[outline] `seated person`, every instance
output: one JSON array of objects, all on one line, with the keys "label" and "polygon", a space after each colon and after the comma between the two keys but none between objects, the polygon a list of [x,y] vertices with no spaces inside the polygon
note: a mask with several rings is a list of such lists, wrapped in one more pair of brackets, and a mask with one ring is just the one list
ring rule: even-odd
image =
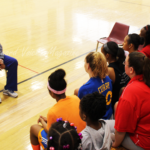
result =
[{"label": "seated person", "polygon": [[121,145],[125,147],[126,149],[131,150],[149,150],[150,148],[150,111],[149,107],[150,103],[149,97],[150,93],[150,59],[143,54],[139,52],[131,52],[127,57],[125,63],[125,71],[126,73],[131,79],[128,84],[123,91],[123,92],[119,100],[116,110],[115,120],[115,124],[114,128],[116,129],[115,132],[115,138],[114,142],[112,146],[117,147]]},{"label": "seated person", "polygon": [[124,67],[125,56],[124,51],[123,49],[118,47],[118,45],[114,42],[110,41],[112,42],[108,42],[102,46],[101,51],[104,54],[109,65],[108,66],[108,75],[112,81],[113,85],[112,96],[112,106],[113,108],[115,104],[119,97],[119,92],[122,87],[126,86],[130,79],[130,78],[126,75]]},{"label": "seated person", "polygon": [[19,95],[13,91],[17,91],[17,71],[18,63],[16,59],[12,57],[5,55],[4,55],[2,51],[3,51],[2,45],[0,43],[0,70],[3,69],[5,69],[7,72],[7,77],[6,86],[4,87],[3,94],[6,95],[16,98]]},{"label": "seated person", "polygon": [[140,36],[144,38],[144,46],[142,50],[140,51],[144,54],[150,59],[150,25],[146,25],[148,26],[143,27],[140,32]]},{"label": "seated person", "polygon": [[82,150],[110,150],[111,144],[112,144],[111,133],[109,127],[105,121],[103,120],[98,120],[103,117],[106,112],[106,101],[105,96],[102,95],[97,92],[93,92],[95,93],[89,94],[87,95],[82,98],[80,102],[80,117],[81,117],[83,121],[85,121],[87,125],[85,129],[81,132],[83,137],[82,140]]},{"label": "seated person", "polygon": [[139,46],[144,44],[144,38],[139,36],[139,35],[134,33],[132,34],[127,35],[124,39],[123,45],[123,49],[129,52],[130,53],[136,51],[141,52],[138,50]]},{"label": "seated person", "polygon": [[52,124],[50,130],[49,128],[48,137],[48,141],[47,150],[60,150],[64,149],[73,150],[82,150],[81,140],[82,138],[82,134],[80,133],[78,134],[75,127],[74,127],[73,123],[69,123],[68,121],[62,121],[61,118],[58,118],[58,122]]},{"label": "seated person", "polygon": [[56,122],[56,119],[62,117],[63,120],[67,120],[72,123],[77,127],[77,131],[78,133],[84,129],[86,125],[85,122],[82,121],[79,115],[79,105],[80,99],[76,96],[75,95],[71,96],[66,96],[66,94],[65,93],[67,84],[65,80],[64,79],[65,75],[65,71],[61,69],[58,69],[49,76],[48,81],[47,87],[50,95],[55,99],[57,103],[50,109],[47,115],[47,118],[42,116],[41,115],[38,121],[39,122],[43,125],[41,126],[37,124],[31,126],[30,131],[30,138],[33,149],[34,150],[40,150],[39,147],[40,147],[38,139],[42,137],[42,141],[40,142],[43,149],[48,147],[47,146],[45,143],[47,142],[47,134],[52,124],[52,123]]},{"label": "seated person", "polygon": [[106,110],[107,108],[106,114],[101,118],[106,119],[114,118],[113,117],[113,112],[111,103],[112,101],[112,83],[111,79],[107,75],[108,70],[107,63],[105,57],[102,53],[96,52],[92,52],[88,54],[85,59],[85,63],[84,67],[86,72],[88,73],[90,78],[89,81],[82,86],[78,89],[75,90],[75,95],[78,95],[79,98],[82,99],[82,97],[88,94],[90,94],[97,91],[98,92],[106,97]]}]

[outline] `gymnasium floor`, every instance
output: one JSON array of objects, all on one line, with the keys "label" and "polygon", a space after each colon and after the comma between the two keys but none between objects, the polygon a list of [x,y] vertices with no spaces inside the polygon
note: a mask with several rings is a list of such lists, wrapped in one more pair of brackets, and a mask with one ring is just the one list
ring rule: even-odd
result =
[{"label": "gymnasium floor", "polygon": [[[48,111],[56,102],[49,96],[46,85],[48,76],[55,70],[62,67],[67,73],[66,79],[68,84],[67,91],[67,95],[73,94],[75,88],[79,87],[88,80],[88,76],[84,70],[84,59],[87,53],[91,51],[95,51],[96,45],[96,40],[101,37],[108,36],[112,27],[116,21],[130,25],[130,32],[139,33],[140,28],[150,23],[150,0],[68,0],[0,0],[0,42],[3,46],[3,51],[5,54],[16,58],[19,64],[18,69],[18,98],[13,98],[6,96],[5,97],[1,91],[0,95],[2,102],[0,105],[0,150],[31,150],[29,135],[30,126],[37,122],[39,115],[46,115]],[[5,71],[3,69],[0,73],[1,82],[0,89],[2,91],[6,81]]]}]

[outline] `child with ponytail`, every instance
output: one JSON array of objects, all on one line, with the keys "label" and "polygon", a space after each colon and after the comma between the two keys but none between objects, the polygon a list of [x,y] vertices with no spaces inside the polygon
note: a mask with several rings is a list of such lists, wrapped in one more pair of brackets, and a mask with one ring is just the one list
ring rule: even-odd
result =
[{"label": "child with ponytail", "polygon": [[70,123],[67,121],[63,121],[62,118],[58,118],[56,122],[52,124],[50,130],[49,128],[48,137],[47,150],[82,150],[82,145],[81,143],[82,135],[81,133],[77,133],[77,132],[76,128],[77,129],[74,125],[74,123]]},{"label": "child with ponytail", "polygon": [[91,52],[86,56],[85,61],[85,63],[84,67],[86,72],[88,73],[90,78],[87,83],[86,83],[80,87],[81,88],[75,90],[75,95],[79,95],[78,96],[81,100],[85,95],[90,94],[94,92],[98,92],[103,95],[106,96],[106,114],[101,118],[106,119],[112,119],[113,117],[113,112],[111,102],[112,104],[112,83],[111,79],[107,75],[108,69],[106,59],[104,55],[102,53],[98,52]]}]

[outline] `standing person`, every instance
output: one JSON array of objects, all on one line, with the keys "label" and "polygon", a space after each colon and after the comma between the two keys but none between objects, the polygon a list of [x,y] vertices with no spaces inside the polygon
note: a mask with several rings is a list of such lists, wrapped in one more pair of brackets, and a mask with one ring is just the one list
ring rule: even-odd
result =
[{"label": "standing person", "polygon": [[124,39],[123,45],[123,49],[129,52],[130,53],[136,51],[140,52],[138,49],[139,46],[144,44],[144,38],[139,36],[139,35],[134,33],[132,34],[128,34]]},{"label": "standing person", "polygon": [[67,84],[64,78],[66,73],[65,72],[64,70],[60,69],[58,69],[49,76],[48,81],[47,87],[50,95],[51,95],[52,98],[56,99],[56,101],[57,103],[48,111],[47,118],[42,116],[38,119],[38,124],[39,122],[43,125],[42,126],[37,124],[36,125],[32,125],[30,129],[30,139],[32,146],[33,150],[40,150],[40,144],[43,148],[47,148],[47,139],[47,134],[52,124],[52,123],[56,122],[57,118],[63,117],[62,118],[63,120],[67,120],[72,123],[77,127],[77,132],[78,132],[82,131],[85,127],[86,125],[81,119],[79,115],[79,105],[80,99],[76,96],[75,95],[71,96],[66,96],[65,91],[66,93],[66,88]]},{"label": "standing person", "polygon": [[76,129],[73,124],[68,122],[69,121],[63,121],[59,118],[58,117],[58,121],[52,124],[50,130],[49,128],[48,137],[47,150],[65,150],[63,149],[70,150],[82,150],[82,143],[81,145],[82,134],[80,133],[78,134],[76,130]]},{"label": "standing person", "polygon": [[117,147],[121,144],[126,148],[130,150],[149,150],[150,148],[150,108],[149,110],[150,102],[150,59],[143,54],[139,52],[131,52],[127,57],[125,63],[125,71],[126,73],[131,79],[128,84],[123,91],[123,92],[119,100],[118,105],[116,110],[115,121],[115,140],[112,146]]},{"label": "standing person", "polygon": [[83,137],[82,140],[82,150],[110,150],[111,144],[112,144],[111,133],[109,127],[105,121],[106,120],[99,119],[103,117],[106,112],[106,99],[104,95],[97,93],[99,92],[95,92],[91,94],[89,94],[87,95],[82,98],[80,102],[80,117],[81,117],[83,121],[85,121],[87,125],[85,129],[81,132]]},{"label": "standing person", "polygon": [[4,87],[3,94],[6,95],[16,98],[19,95],[13,91],[17,91],[17,72],[18,62],[15,58],[5,55],[4,55],[2,51],[3,51],[2,45],[0,43],[0,69],[5,69],[7,73],[7,77],[6,86]]},{"label": "standing person", "polygon": [[78,89],[75,90],[75,95],[78,95],[79,98],[82,99],[82,97],[88,94],[90,94],[97,91],[98,92],[103,95],[106,96],[106,104],[107,109],[106,114],[101,118],[106,119],[114,118],[113,117],[113,112],[111,103],[112,101],[112,82],[108,75],[107,74],[108,71],[107,64],[105,57],[102,53],[96,52],[91,52],[86,56],[85,60],[85,64],[84,67],[86,72],[88,73],[90,78],[89,81],[82,86]]},{"label": "standing person", "polygon": [[109,42],[105,44],[104,44],[101,49],[101,52],[104,54],[109,65],[108,66],[108,75],[112,81],[113,82],[112,99],[112,107],[114,107],[115,103],[118,101],[119,97],[119,92],[122,87],[126,86],[130,79],[129,78],[126,74],[124,68],[124,64],[123,64],[125,60],[125,56],[124,51],[123,49],[118,47],[118,45],[114,42]]},{"label": "standing person", "polygon": [[146,25],[148,26],[143,27],[140,32],[140,36],[144,38],[144,46],[142,50],[140,51],[147,56],[149,59],[150,57],[150,25]]}]

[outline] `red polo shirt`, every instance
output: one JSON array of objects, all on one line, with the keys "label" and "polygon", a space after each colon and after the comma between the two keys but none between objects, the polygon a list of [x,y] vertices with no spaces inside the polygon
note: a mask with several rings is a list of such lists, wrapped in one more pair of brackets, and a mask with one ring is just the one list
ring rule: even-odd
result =
[{"label": "red polo shirt", "polygon": [[142,53],[145,54],[150,60],[150,44],[148,45],[141,50]]},{"label": "red polo shirt", "polygon": [[139,146],[145,149],[146,150],[150,150],[150,89],[143,81],[143,76],[141,75],[137,75],[131,79],[126,87],[123,92],[119,100],[119,102],[116,110],[115,121],[115,129],[120,132],[127,132],[134,143]]}]

